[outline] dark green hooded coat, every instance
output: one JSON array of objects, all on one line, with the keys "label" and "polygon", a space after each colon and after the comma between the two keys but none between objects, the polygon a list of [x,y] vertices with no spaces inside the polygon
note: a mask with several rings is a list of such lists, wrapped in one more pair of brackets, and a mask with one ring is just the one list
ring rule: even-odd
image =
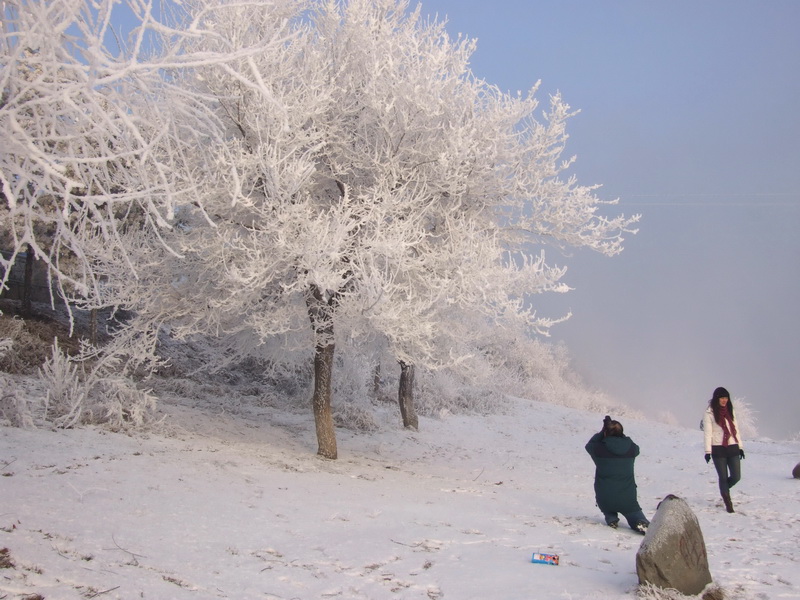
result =
[{"label": "dark green hooded coat", "polygon": [[639,447],[627,436],[618,437],[612,436],[604,437],[602,432],[594,435],[586,445],[585,448],[592,458],[596,466],[594,488],[598,507],[605,513],[617,512],[625,515],[641,510],[637,500],[637,488],[634,475],[634,465],[635,457],[639,455]]}]

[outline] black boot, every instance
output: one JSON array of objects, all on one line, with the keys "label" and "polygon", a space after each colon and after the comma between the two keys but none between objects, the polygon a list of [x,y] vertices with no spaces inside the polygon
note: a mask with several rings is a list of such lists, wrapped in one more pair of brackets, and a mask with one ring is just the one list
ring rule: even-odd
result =
[{"label": "black boot", "polygon": [[735,512],[733,506],[731,498],[729,493],[725,493],[727,494],[722,494],[722,498],[724,502],[725,506],[726,509],[728,513],[733,513]]}]

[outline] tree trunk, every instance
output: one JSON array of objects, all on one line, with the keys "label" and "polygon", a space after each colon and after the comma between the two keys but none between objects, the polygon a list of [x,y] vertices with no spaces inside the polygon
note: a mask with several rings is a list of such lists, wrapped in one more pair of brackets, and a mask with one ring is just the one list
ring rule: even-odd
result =
[{"label": "tree trunk", "polygon": [[332,373],[335,345],[331,344],[316,347],[314,363],[314,371],[315,377],[312,404],[315,421],[318,444],[318,455],[331,459],[337,459],[337,447],[331,402],[331,393]]},{"label": "tree trunk", "polygon": [[399,387],[398,398],[401,413],[404,427],[418,430],[418,419],[414,405],[413,393],[414,375],[414,365],[400,361],[401,371]]},{"label": "tree trunk", "polygon": [[380,400],[381,376],[381,366],[380,362],[374,367],[373,374],[373,396],[375,400]]},{"label": "tree trunk", "polygon": [[312,285],[306,300],[309,316],[315,337],[314,380],[314,390],[312,401],[318,444],[318,455],[331,459],[337,459],[337,445],[331,404],[332,386],[332,373],[335,348],[333,323],[332,319],[336,296],[326,298],[318,287]]},{"label": "tree trunk", "polygon": [[97,309],[95,308],[90,309],[89,322],[89,340],[91,344],[96,347],[97,346],[98,330],[98,322]]},{"label": "tree trunk", "polygon": [[21,313],[24,318],[30,318],[32,314],[33,277],[34,255],[33,247],[28,243],[26,254],[24,277],[22,298],[21,307]]}]

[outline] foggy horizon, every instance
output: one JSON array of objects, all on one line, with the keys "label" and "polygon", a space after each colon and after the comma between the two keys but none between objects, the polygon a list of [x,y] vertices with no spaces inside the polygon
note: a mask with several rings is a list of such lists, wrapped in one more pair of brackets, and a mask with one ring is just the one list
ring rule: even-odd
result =
[{"label": "foggy horizon", "polygon": [[800,222],[800,119],[795,102],[800,95],[800,3],[784,0],[762,4],[734,1],[647,3],[626,0],[592,3],[579,0],[504,1],[490,5],[477,0],[423,0],[422,14],[448,18],[448,33],[478,39],[471,66],[476,75],[506,90],[525,92],[541,79],[537,96],[543,110],[550,95],[558,92],[578,113],[568,124],[569,139],[564,156],[578,156],[572,170],[581,185],[602,184],[597,193],[603,200],[621,199],[607,214],[642,214],[638,235],[628,237],[622,254],[612,259],[583,252],[565,257],[555,248],[547,249],[548,262],[569,266],[564,280],[574,291],[536,300],[542,314],[557,317],[571,310],[573,318],[552,328],[550,341],[563,341],[585,381],[633,408],[654,416],[669,411],[681,425],[697,426],[714,388],[722,385],[749,404],[762,437],[785,438],[800,434],[800,404],[789,395],[790,362],[800,354],[800,276],[800,238],[792,231]]}]

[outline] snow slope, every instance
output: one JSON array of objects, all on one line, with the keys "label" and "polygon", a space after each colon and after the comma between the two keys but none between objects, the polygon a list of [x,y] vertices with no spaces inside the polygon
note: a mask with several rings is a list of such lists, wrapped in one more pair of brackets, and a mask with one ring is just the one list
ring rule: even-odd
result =
[{"label": "snow slope", "polygon": [[[92,428],[67,431],[0,429],[0,548],[14,566],[0,569],[0,599],[15,599],[37,594],[46,599],[327,599],[615,599],[636,597],[635,555],[643,537],[623,527],[616,531],[606,527],[592,497],[593,465],[583,446],[601,425],[602,415],[516,398],[504,415],[422,418],[420,432],[400,430],[395,407],[386,407],[386,426],[374,434],[339,431],[339,461],[317,458],[312,414],[240,404],[214,408],[178,398],[161,404],[168,415],[161,432],[130,436]],[[732,599],[800,598],[800,518],[797,511],[800,482],[790,475],[800,456],[798,442],[749,441],[742,482],[733,490],[737,513],[727,514],[718,499],[713,468],[702,460],[702,432],[621,418],[627,433],[643,448],[637,466],[640,502],[650,518],[663,497],[671,492],[687,500],[703,527],[713,577]],[[529,563],[533,551],[559,553],[560,566]]]}]

